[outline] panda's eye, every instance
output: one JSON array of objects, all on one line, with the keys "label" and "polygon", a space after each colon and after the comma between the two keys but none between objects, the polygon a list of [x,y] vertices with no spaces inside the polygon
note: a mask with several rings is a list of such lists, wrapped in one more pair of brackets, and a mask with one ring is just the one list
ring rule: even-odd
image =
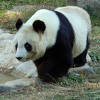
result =
[{"label": "panda's eye", "polygon": [[26,49],[28,52],[32,50],[32,46],[28,43],[24,43],[26,44],[24,45]]},{"label": "panda's eye", "polygon": [[16,51],[17,50],[18,44],[18,42],[15,46]]}]

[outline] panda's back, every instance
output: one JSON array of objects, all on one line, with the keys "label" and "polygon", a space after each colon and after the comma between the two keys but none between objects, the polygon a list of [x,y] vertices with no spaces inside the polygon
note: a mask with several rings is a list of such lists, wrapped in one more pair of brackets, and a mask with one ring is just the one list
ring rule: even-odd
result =
[{"label": "panda's back", "polygon": [[70,6],[67,7],[62,7],[55,9],[57,11],[62,13],[63,14],[64,14],[71,24],[73,28],[75,37],[75,40],[72,53],[73,53],[73,57],[77,57],[78,56],[86,49],[87,41],[87,37],[88,35],[91,31],[91,25],[89,15],[86,13],[87,12],[82,9],[78,7]]},{"label": "panda's back", "polygon": [[91,30],[91,23],[89,14],[82,8],[75,6],[68,6],[64,7],[59,7],[54,10],[61,12],[64,12],[68,14],[68,13],[71,14],[75,13],[76,14],[82,18],[86,21],[89,27],[90,32]]}]

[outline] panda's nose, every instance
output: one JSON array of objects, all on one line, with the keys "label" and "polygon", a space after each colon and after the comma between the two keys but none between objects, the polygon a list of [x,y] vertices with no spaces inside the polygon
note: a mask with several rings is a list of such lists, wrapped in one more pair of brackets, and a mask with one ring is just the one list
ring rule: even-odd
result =
[{"label": "panda's nose", "polygon": [[20,60],[24,57],[15,57],[19,60]]}]

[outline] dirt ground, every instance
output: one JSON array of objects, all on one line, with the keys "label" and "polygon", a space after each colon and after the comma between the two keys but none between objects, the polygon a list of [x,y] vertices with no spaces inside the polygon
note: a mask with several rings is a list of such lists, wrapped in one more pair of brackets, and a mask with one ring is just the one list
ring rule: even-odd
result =
[{"label": "dirt ground", "polygon": [[[69,77],[65,77],[63,81],[62,80],[57,82],[56,84],[45,84],[45,83],[35,87],[33,86],[27,87],[22,90],[15,91],[13,92],[0,94],[0,100],[100,100],[100,22],[99,18],[95,17],[91,17],[92,23],[92,31],[91,38],[90,53],[89,53],[92,59],[92,63],[90,64],[93,68],[95,72],[95,74],[89,76],[85,75],[82,75],[82,74],[78,76],[72,75],[67,76]],[[14,30],[9,27],[13,26],[14,27],[13,25],[16,20],[16,14],[23,18],[23,13],[22,16],[20,11],[18,14],[14,8],[11,12],[13,12],[12,15],[13,16],[12,18],[9,13],[10,18],[9,16],[8,18],[6,14],[4,15],[9,19],[4,19],[7,20],[3,22],[3,20],[0,21],[3,25],[3,27],[10,29],[11,31]],[[13,19],[13,23],[11,22],[10,22],[11,26],[10,26],[6,26],[3,24],[8,23],[6,24],[9,25],[9,23],[7,22],[11,21],[13,17]],[[25,12],[25,14],[27,13],[27,16],[31,15],[32,13],[33,12]],[[2,15],[0,15],[0,18],[2,18]],[[15,32],[15,28],[14,31],[11,33]],[[54,8],[49,8],[52,9]],[[15,15],[15,20],[14,18]]]}]

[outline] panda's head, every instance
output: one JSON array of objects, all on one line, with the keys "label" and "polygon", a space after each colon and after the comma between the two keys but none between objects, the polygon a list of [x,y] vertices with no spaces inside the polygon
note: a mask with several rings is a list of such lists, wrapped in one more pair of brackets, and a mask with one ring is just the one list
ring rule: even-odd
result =
[{"label": "panda's head", "polygon": [[56,15],[55,16],[51,14],[55,14],[53,12],[52,13],[48,13],[51,11],[42,10],[44,11],[38,11],[38,13],[37,13],[30,18],[26,23],[23,23],[21,19],[18,19],[16,23],[16,27],[18,31],[17,32],[14,39],[16,55],[16,58],[21,61],[26,61],[32,59],[30,60],[35,60],[39,58],[44,55],[47,48],[50,47],[55,44],[56,39],[56,35],[58,28],[58,21],[57,21],[53,24],[51,24],[51,20],[49,19],[56,20],[57,20]]},{"label": "panda's head", "polygon": [[[45,23],[43,21],[39,20],[35,20],[32,25],[23,24],[22,20],[21,19],[18,19],[17,23],[16,21],[16,27],[18,31],[15,37],[15,44],[16,54],[16,58],[21,61],[25,61],[29,59],[37,59],[34,57],[42,56],[42,54],[44,54],[46,47],[46,43],[45,43],[42,42],[43,36],[41,35],[43,35],[46,28]],[[45,42],[45,38],[44,41]]]}]

